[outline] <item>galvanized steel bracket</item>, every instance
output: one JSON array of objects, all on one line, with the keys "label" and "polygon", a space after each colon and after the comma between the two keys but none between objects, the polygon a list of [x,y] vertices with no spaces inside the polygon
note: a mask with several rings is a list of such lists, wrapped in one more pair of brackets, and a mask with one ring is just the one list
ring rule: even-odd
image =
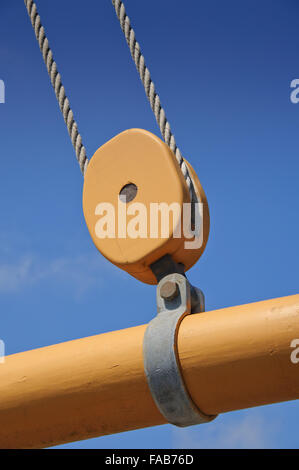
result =
[{"label": "galvanized steel bracket", "polygon": [[179,273],[171,273],[161,279],[157,287],[157,302],[158,314],[149,324],[145,332],[143,348],[145,373],[152,396],[159,410],[169,423],[180,427],[184,427],[209,422],[216,417],[204,414],[193,402],[184,383],[180,367],[177,349],[177,339],[179,326],[184,317],[192,312],[196,313],[204,311],[204,296],[200,290],[191,286],[185,276]]}]

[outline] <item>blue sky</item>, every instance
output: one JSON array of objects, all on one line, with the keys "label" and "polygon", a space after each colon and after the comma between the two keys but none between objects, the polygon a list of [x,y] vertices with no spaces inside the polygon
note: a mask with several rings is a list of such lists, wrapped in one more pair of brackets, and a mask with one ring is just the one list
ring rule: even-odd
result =
[{"label": "blue sky", "polygon": [[[208,197],[211,215],[211,233],[205,254],[188,275],[192,283],[201,287],[205,294],[207,310],[298,293],[299,106],[290,102],[290,82],[299,76],[299,6],[297,0],[220,0],[183,2],[175,0],[126,0],[126,7],[182,153],[196,170]],[[6,84],[6,104],[0,104],[0,212],[0,295],[1,323],[0,336],[5,342],[8,354],[145,323],[155,315],[155,289],[139,282],[110,264],[98,253],[89,236],[82,213],[82,177],[23,3],[15,0],[8,2],[2,0],[0,6],[0,77]],[[110,1],[38,0],[37,4],[89,156],[106,141],[125,129],[140,127],[160,135],[134,66]],[[182,430],[168,425],[69,444],[68,448],[290,447],[299,448],[297,420],[299,406],[296,401],[225,414],[210,424]],[[113,296],[116,284],[119,295]]]}]

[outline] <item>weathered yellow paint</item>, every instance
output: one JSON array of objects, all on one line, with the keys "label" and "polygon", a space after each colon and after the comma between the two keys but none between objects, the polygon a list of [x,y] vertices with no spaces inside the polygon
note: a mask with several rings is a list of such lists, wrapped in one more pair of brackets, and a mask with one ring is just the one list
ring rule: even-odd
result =
[{"label": "weathered yellow paint", "polygon": [[[0,366],[0,448],[38,448],[161,424],[165,422],[155,405],[149,391],[143,367],[142,345],[146,325],[73,341],[6,357],[5,363]],[[291,341],[299,336],[299,295],[286,297],[187,316],[181,323],[178,338],[178,350],[183,376],[189,392],[197,406],[207,414],[216,414],[229,411],[299,398],[299,365],[291,362]]]},{"label": "weathered yellow paint", "polygon": [[[187,240],[183,235],[182,222],[183,204],[190,202],[189,191],[181,171],[174,155],[167,145],[160,139],[149,132],[139,129],[132,129],[123,132],[98,149],[89,164],[85,175],[83,193],[83,209],[86,222],[91,236],[97,248],[107,259],[139,280],[151,284],[156,284],[157,282],[149,266],[163,256],[169,253],[177,263],[184,263],[186,271],[195,264],[204,251],[209,236],[209,212],[206,197],[197,176],[189,164],[188,166],[193,178],[198,199],[203,205],[203,245],[199,248],[185,249],[184,245]],[[138,189],[137,195],[134,200],[126,204],[122,203],[128,211],[136,203],[141,203],[145,206],[147,215],[147,227],[146,238],[123,238],[119,236],[118,225],[119,194],[122,188],[129,183],[134,183]],[[174,238],[172,215],[168,216],[170,229],[169,238],[161,238],[161,220],[159,221],[157,238],[152,237],[150,231],[150,207],[151,203],[178,203],[180,207],[180,216],[175,218],[175,226],[180,224],[182,234],[181,238]],[[112,204],[115,210],[115,222],[116,232],[113,238],[98,238],[95,229],[99,217],[96,213],[96,209],[103,201]],[[132,217],[128,216],[128,222]]]}]

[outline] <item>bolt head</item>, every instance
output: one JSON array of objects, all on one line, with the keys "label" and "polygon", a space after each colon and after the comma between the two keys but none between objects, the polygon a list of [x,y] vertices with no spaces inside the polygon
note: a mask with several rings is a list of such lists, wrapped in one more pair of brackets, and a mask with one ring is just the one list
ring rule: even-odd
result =
[{"label": "bolt head", "polygon": [[172,300],[177,297],[179,293],[179,289],[177,284],[176,283],[171,281],[166,281],[162,286],[160,290],[160,294],[163,299],[168,301]]}]

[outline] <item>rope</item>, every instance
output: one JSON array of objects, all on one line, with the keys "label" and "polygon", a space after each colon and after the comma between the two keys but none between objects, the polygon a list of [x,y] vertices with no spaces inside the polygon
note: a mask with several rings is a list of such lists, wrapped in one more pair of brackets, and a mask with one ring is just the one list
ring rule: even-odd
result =
[{"label": "rope", "polygon": [[66,97],[65,90],[62,84],[60,75],[58,72],[56,62],[54,61],[52,52],[49,46],[48,40],[46,36],[44,28],[41,24],[41,20],[37,10],[36,3],[32,0],[24,0],[32,25],[48,71],[51,81],[53,87],[70,136],[82,174],[84,175],[87,169],[88,161],[85,148],[82,143],[82,139],[72,112],[68,98]]},{"label": "rope", "polygon": [[136,39],[135,33],[131,25],[130,20],[126,13],[125,7],[123,1],[119,0],[111,0],[117,15],[120,22],[121,28],[124,34],[139,75],[144,87],[146,95],[149,101],[164,140],[167,145],[168,145],[175,155],[185,179],[190,192],[191,200],[192,202],[194,199],[194,194],[195,194],[192,181],[186,164],[177,145],[169,123],[166,117],[165,112],[161,105],[160,99],[157,93],[149,71],[146,66],[144,57],[141,51],[140,46]]},{"label": "rope", "polygon": [[[129,18],[126,13],[124,3],[120,0],[111,0],[114,7],[134,61],[144,87],[147,96],[164,140],[176,156],[177,161],[180,167],[190,192],[191,199],[193,202],[195,193],[190,175],[186,164],[177,145],[164,111],[161,105],[160,99],[157,93],[149,71],[146,66],[144,56],[142,54]],[[46,36],[44,27],[42,26],[40,17],[37,11],[36,3],[32,0],[24,0],[40,49],[50,77],[51,81],[53,87],[71,139],[82,174],[85,175],[86,170],[89,162],[86,154],[86,150],[82,143],[82,138],[80,134],[63,85],[62,84],[61,77],[57,69],[57,65],[53,58],[53,54],[50,48],[48,40]]]}]

